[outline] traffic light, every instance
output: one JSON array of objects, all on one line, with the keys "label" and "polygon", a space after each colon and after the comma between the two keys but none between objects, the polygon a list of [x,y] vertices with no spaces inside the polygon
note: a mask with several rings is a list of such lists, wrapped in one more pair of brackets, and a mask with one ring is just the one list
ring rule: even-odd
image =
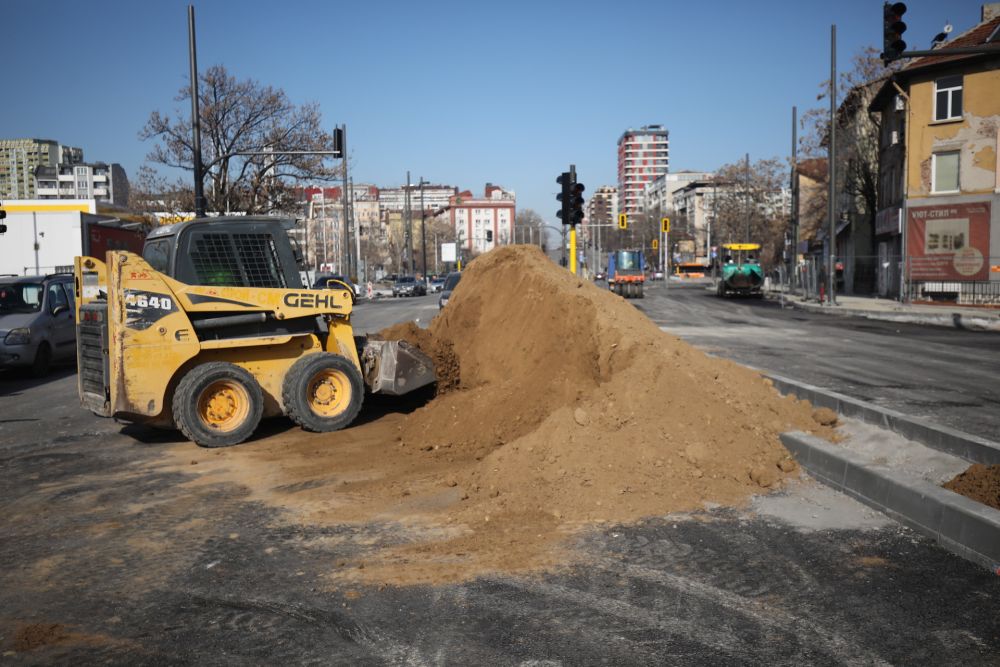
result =
[{"label": "traffic light", "polygon": [[7,213],[4,209],[0,208],[0,234],[4,234],[7,230],[7,226],[2,221],[7,217]]},{"label": "traffic light", "polygon": [[339,154],[339,158],[343,156],[344,140],[344,133],[342,128],[335,128],[332,135],[333,143],[332,150]]},{"label": "traffic light", "polygon": [[627,229],[628,223],[627,218],[627,214],[621,213],[618,217],[618,227],[623,230]]},{"label": "traffic light", "polygon": [[658,250],[659,246],[658,239],[654,238],[653,240],[652,238],[652,249],[654,250]]},{"label": "traffic light", "polygon": [[556,180],[561,186],[561,192],[557,195],[557,199],[563,205],[557,215],[564,225],[575,225],[581,223],[584,217],[583,207],[584,201],[582,194],[585,190],[585,186],[581,183],[576,183],[574,172],[563,172]]},{"label": "traffic light", "polygon": [[907,9],[905,3],[899,2],[891,4],[885,1],[883,11],[884,45],[881,57],[886,67],[891,62],[900,58],[907,46],[902,36],[908,26],[901,20]]},{"label": "traffic light", "polygon": [[493,238],[493,234],[492,230],[487,230],[485,234],[487,243],[488,242],[492,242]]},{"label": "traffic light", "polygon": [[661,219],[661,229],[662,233],[669,233],[670,229],[670,217],[665,217]]}]

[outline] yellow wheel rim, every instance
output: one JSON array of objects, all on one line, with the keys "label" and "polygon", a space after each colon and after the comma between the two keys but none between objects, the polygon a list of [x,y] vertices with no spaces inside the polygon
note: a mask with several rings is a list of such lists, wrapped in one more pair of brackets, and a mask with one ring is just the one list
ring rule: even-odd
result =
[{"label": "yellow wheel rim", "polygon": [[330,417],[338,415],[346,409],[350,403],[352,396],[352,389],[349,379],[343,372],[332,369],[324,369],[314,375],[310,380],[306,389],[306,398],[311,410],[316,414],[323,417]]},{"label": "yellow wheel rim", "polygon": [[210,384],[201,392],[198,402],[198,414],[201,420],[212,429],[224,432],[232,431],[240,426],[248,418],[250,407],[250,397],[245,387],[240,383],[229,380],[219,380]]}]

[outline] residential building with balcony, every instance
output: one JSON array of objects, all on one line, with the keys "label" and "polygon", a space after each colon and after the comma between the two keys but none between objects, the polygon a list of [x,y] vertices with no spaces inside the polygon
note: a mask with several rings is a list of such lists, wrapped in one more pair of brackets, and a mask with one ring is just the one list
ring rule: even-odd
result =
[{"label": "residential building with balcony", "polygon": [[438,184],[425,184],[422,188],[416,183],[399,187],[389,188],[380,188],[379,193],[380,208],[386,211],[403,211],[406,207],[406,195],[409,191],[410,211],[419,211],[421,204],[421,195],[423,199],[423,206],[425,210],[436,210],[448,205],[451,197],[459,193],[458,187]]},{"label": "residential building with balcony", "polygon": [[513,242],[516,207],[515,193],[487,182],[483,197],[474,197],[469,190],[451,196],[448,203],[451,227],[455,230],[457,246],[471,253],[483,253],[499,245],[505,245]]},{"label": "residential building with balcony", "polygon": [[37,199],[93,199],[100,203],[109,203],[123,208],[128,206],[129,194],[129,184],[125,171],[120,164],[95,163],[61,163],[55,166],[41,165],[36,167],[34,178]]},{"label": "residential building with balcony", "polygon": [[659,177],[669,172],[669,132],[661,125],[648,125],[636,130],[630,128],[623,133],[618,141],[618,172],[619,211],[628,214],[640,213],[644,211],[643,193],[646,188]]},{"label": "residential building with balcony", "polygon": [[[891,275],[879,277],[879,291],[912,300],[941,301],[985,305],[1000,305],[1000,170],[997,165],[1000,141],[1000,2],[982,6],[982,19],[976,26],[936,48],[941,54],[910,60],[881,87],[868,108],[882,118],[875,231],[880,263],[888,264]],[[958,47],[983,47],[990,51],[979,54],[949,54],[949,50]]]},{"label": "residential building with balcony", "polygon": [[643,210],[653,212],[658,216],[668,215],[675,210],[674,194],[692,182],[705,181],[713,178],[713,173],[686,170],[672,173],[666,173],[659,176],[646,187],[643,193]]},{"label": "residential building with balcony", "polygon": [[55,167],[61,164],[72,164],[83,163],[83,149],[61,145],[55,140],[26,138],[24,139],[0,139],[0,199],[36,199],[35,172],[39,166]]}]

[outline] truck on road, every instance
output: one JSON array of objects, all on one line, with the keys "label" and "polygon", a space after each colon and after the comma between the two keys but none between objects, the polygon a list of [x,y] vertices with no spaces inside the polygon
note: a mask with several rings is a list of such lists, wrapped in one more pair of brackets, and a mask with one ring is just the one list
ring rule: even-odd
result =
[{"label": "truck on road", "polygon": [[723,262],[721,267],[720,276],[716,286],[717,295],[721,297],[732,295],[750,296],[758,298],[763,298],[763,271],[757,258],[761,246],[757,243],[728,243],[723,245]]},{"label": "truck on road", "polygon": [[641,250],[620,250],[609,254],[607,281],[610,290],[616,294],[628,298],[642,298],[645,280],[645,263],[643,254]]}]

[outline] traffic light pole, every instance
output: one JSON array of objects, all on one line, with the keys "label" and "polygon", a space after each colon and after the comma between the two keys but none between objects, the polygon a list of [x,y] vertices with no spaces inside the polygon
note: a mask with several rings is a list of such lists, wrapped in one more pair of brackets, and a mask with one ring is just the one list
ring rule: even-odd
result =
[{"label": "traffic light pole", "polygon": [[[570,255],[569,260],[569,268],[572,274],[577,274],[577,243],[576,226],[575,222],[571,222],[569,233],[569,251]],[[570,165],[571,182],[575,184],[576,178],[575,165]]]},{"label": "traffic light pole", "polygon": [[563,224],[563,255],[565,260],[566,244],[566,226],[569,226],[569,232],[570,255],[568,267],[573,274],[577,272],[576,225],[583,220],[584,216],[582,208],[584,201],[582,193],[585,189],[584,185],[576,182],[576,176],[575,165],[570,165],[570,170],[561,174],[555,181],[561,185],[561,190],[556,199],[561,202],[561,209],[557,213]]}]

